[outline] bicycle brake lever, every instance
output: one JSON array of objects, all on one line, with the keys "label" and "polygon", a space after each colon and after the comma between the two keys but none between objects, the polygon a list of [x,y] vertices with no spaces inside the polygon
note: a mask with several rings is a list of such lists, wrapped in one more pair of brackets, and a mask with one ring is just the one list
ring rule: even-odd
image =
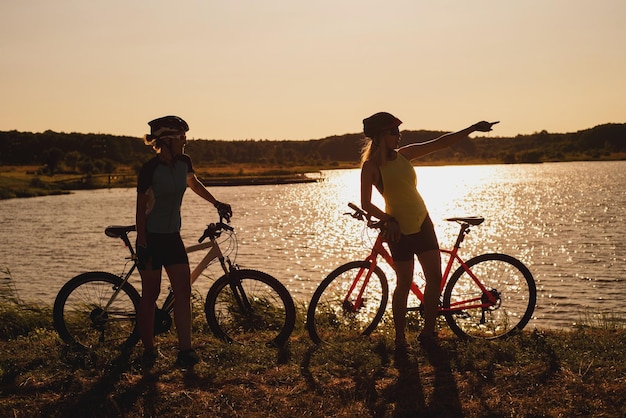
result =
[{"label": "bicycle brake lever", "polygon": [[208,225],[203,234],[197,242],[201,243],[208,237],[214,237],[216,233],[216,224],[212,223]]},{"label": "bicycle brake lever", "polygon": [[380,220],[376,221],[369,221],[368,223],[368,227],[382,230],[385,229],[385,222]]},{"label": "bicycle brake lever", "polygon": [[217,229],[222,229],[231,231],[235,229],[231,226],[225,223],[221,222],[220,221],[217,225]]}]

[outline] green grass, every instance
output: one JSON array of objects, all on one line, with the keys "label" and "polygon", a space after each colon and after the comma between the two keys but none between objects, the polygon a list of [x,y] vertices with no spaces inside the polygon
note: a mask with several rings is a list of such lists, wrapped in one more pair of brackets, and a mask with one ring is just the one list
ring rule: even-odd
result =
[{"label": "green grass", "polygon": [[[168,416],[283,417],[371,416],[384,417],[418,416],[439,417],[491,417],[624,416],[626,412],[626,332],[622,322],[607,318],[567,331],[531,329],[503,341],[461,341],[442,327],[441,349],[426,349],[415,343],[405,356],[395,355],[392,334],[388,321],[373,336],[332,346],[312,344],[303,326],[303,306],[299,307],[298,326],[284,349],[254,348],[226,344],[210,336],[201,307],[201,298],[194,299],[194,343],[203,361],[190,372],[174,368],[177,338],[173,332],[156,337],[162,354],[151,373],[143,374],[139,363],[140,344],[127,357],[113,351],[97,350],[87,353],[73,351],[61,342],[52,327],[51,308],[25,303],[10,292],[0,292],[0,416],[13,417],[118,417]],[[412,328],[409,334],[414,341],[417,330]]]},{"label": "green grass", "polygon": [[0,177],[0,199],[4,199],[26,197],[32,197],[50,195],[69,193],[70,192],[64,191],[50,183],[42,180],[38,177],[34,177],[27,179],[20,177],[12,177],[5,174]]}]

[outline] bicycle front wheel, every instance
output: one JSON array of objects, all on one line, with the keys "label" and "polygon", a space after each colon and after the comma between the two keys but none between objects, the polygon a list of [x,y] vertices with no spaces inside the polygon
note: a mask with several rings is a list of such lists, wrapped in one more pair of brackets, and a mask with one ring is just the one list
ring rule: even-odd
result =
[{"label": "bicycle front wheel", "polygon": [[261,345],[281,347],[286,343],[295,326],[296,312],[293,300],[287,289],[275,278],[263,272],[252,270],[235,270],[223,276],[216,281],[209,290],[206,298],[205,313],[208,324],[214,335],[230,343],[234,342],[247,345]]},{"label": "bicycle front wheel", "polygon": [[56,298],[53,309],[53,318],[54,326],[63,341],[69,345],[85,349],[104,348],[130,348],[138,341],[139,337],[136,327],[136,313],[140,297],[137,291],[128,282],[124,282],[121,278],[110,273],[102,272],[87,272],[73,278],[62,287]]},{"label": "bicycle front wheel", "polygon": [[[532,317],[536,302],[536,286],[533,276],[524,264],[513,257],[503,254],[484,254],[471,259],[466,263],[467,269],[462,266],[455,271],[445,289],[443,304],[446,321],[455,334],[463,338],[471,338],[494,339],[508,336],[524,328]],[[478,282],[485,288],[480,289]]]},{"label": "bicycle front wheel", "polygon": [[342,265],[329,274],[320,284],[314,293],[307,311],[306,327],[310,337],[316,344],[334,342],[355,338],[361,335],[369,335],[376,327],[384,314],[388,298],[388,284],[385,274],[378,266],[372,269],[372,263],[365,261],[356,261]]}]

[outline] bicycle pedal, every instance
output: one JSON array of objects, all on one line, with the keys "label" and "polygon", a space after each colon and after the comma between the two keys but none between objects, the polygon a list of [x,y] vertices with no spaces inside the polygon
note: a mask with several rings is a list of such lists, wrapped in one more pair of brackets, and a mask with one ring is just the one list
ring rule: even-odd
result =
[{"label": "bicycle pedal", "polygon": [[155,311],[155,316],[154,331],[155,335],[161,334],[166,332],[170,330],[172,325],[172,318],[170,314],[165,311],[157,308]]}]

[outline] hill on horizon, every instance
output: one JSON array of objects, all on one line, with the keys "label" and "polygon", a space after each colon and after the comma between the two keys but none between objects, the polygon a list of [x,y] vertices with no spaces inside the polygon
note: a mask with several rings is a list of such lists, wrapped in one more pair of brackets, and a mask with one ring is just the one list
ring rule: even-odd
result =
[{"label": "hill on horizon", "polygon": [[[502,163],[519,163],[553,161],[626,159],[626,123],[610,123],[571,133],[550,133],[546,131],[512,137],[490,136],[479,136],[462,142],[451,148],[434,153],[420,159],[415,163],[422,164]],[[144,144],[141,138],[102,134],[60,133],[49,130],[41,133],[10,131],[0,132],[0,165],[34,165],[55,166],[61,163],[82,172],[109,172],[118,164],[132,165],[141,163],[154,154],[152,149]],[[195,139],[189,141],[186,150],[196,164],[224,164],[235,163],[290,166],[303,165],[328,167],[341,162],[358,164],[364,136],[358,132],[311,140],[221,140]],[[445,132],[439,131],[418,130],[414,131],[402,131],[401,145],[432,140]]]}]

